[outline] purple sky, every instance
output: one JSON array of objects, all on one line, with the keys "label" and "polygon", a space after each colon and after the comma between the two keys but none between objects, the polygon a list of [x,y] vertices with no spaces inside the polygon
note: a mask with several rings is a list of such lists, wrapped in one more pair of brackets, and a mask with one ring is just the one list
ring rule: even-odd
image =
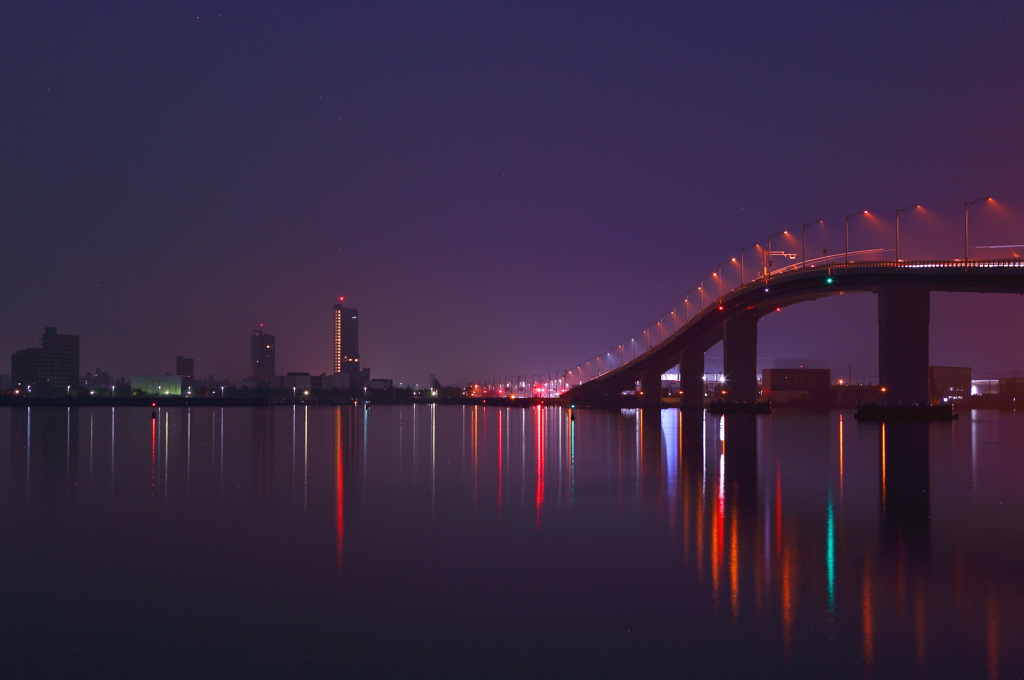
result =
[{"label": "purple sky", "polygon": [[[198,374],[241,378],[247,372],[249,332],[260,323],[277,336],[278,372],[330,370],[332,305],[339,294],[360,310],[362,359],[377,376],[422,383],[434,372],[443,383],[564,369],[618,344],[665,312],[719,262],[775,232],[823,217],[825,225],[808,229],[808,251],[842,251],[843,214],[866,208],[879,216],[852,229],[851,248],[893,247],[893,208],[919,202],[928,210],[901,218],[902,257],[961,257],[963,201],[992,194],[999,206],[975,206],[970,215],[974,245],[1024,243],[1022,169],[1024,151],[1024,6],[1016,2],[702,3],[518,2],[393,3],[18,3],[0,20],[0,292],[0,372],[7,372],[12,351],[35,344],[45,324],[82,336],[82,370],[102,367],[118,375],[173,372],[175,354],[193,356]],[[874,296],[854,295],[797,306],[760,322],[760,357],[827,359],[835,372],[878,375]],[[969,365],[981,372],[1024,371],[1024,297],[933,294],[932,363]]]}]

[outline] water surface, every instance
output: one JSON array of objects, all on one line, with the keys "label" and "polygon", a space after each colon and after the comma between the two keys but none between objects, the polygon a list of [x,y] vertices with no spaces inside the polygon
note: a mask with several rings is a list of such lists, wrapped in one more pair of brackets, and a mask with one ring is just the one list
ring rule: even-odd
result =
[{"label": "water surface", "polygon": [[312,407],[252,408],[0,408],[0,666],[8,677],[544,677],[1017,678],[1023,672],[1024,596],[1024,415],[976,410],[953,424],[860,425],[849,412],[721,417],[662,412],[579,412],[574,420],[564,409],[433,406]]}]

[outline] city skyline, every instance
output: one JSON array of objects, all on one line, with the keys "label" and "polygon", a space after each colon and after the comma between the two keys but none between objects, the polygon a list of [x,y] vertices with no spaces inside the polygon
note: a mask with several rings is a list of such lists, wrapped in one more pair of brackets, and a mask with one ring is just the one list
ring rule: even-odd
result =
[{"label": "city skyline", "polygon": [[[462,382],[483,376],[564,371],[642,329],[745,246],[821,218],[805,232],[808,252],[843,250],[844,215],[867,209],[873,215],[850,225],[851,249],[895,248],[895,209],[921,204],[900,218],[900,255],[913,258],[962,256],[963,202],[992,195],[999,204],[971,210],[972,245],[1022,244],[1019,111],[1024,9],[990,1],[970,6],[873,2],[850,7],[682,7],[655,3],[642,10],[621,5],[444,8],[314,7],[308,13],[227,3],[210,12],[159,6],[58,11],[22,5],[12,10],[0,48],[10,106],[0,113],[5,199],[0,205],[7,261],[0,273],[0,356],[32,344],[41,326],[59,326],[83,337],[82,363],[123,374],[166,372],[177,353],[197,358],[203,374],[243,377],[248,366],[231,341],[262,323],[279,334],[279,371],[331,371],[331,313],[323,303],[342,289],[364,314],[362,363],[399,382]],[[940,295],[933,301],[933,361],[985,371],[1024,370],[1018,345],[1024,334],[1024,301],[973,295]],[[821,359],[857,370],[878,363],[870,334],[876,303],[868,296],[851,296],[765,319],[760,332],[764,357]],[[803,246],[797,238],[779,244],[793,254]]]}]

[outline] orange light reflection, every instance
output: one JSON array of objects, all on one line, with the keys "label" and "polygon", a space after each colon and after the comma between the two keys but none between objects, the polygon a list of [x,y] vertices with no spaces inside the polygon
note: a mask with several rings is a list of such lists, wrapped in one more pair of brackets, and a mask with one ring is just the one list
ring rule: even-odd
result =
[{"label": "orange light reflection", "polygon": [[343,461],[342,428],[341,406],[335,406],[335,413],[335,480],[336,502],[336,556],[338,569],[341,570],[343,561],[344,513]]}]

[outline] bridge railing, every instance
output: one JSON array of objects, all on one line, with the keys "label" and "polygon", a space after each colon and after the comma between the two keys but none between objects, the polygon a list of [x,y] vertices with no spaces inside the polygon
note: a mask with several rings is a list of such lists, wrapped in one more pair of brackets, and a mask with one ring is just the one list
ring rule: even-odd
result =
[{"label": "bridge railing", "polygon": [[687,297],[673,305],[672,309],[662,314],[659,319],[636,333],[627,341],[612,348],[603,355],[598,355],[564,372],[562,383],[567,390],[607,374],[656,350],[679,330],[703,315],[707,310],[736,291],[754,285],[762,285],[787,276],[813,270],[829,269],[834,270],[876,268],[892,269],[903,268],[976,268],[1003,267],[1024,268],[1024,259],[923,260],[889,260],[869,259],[889,250],[874,249],[814,258],[759,274],[755,279],[731,287],[719,297],[705,292],[692,301]]}]

